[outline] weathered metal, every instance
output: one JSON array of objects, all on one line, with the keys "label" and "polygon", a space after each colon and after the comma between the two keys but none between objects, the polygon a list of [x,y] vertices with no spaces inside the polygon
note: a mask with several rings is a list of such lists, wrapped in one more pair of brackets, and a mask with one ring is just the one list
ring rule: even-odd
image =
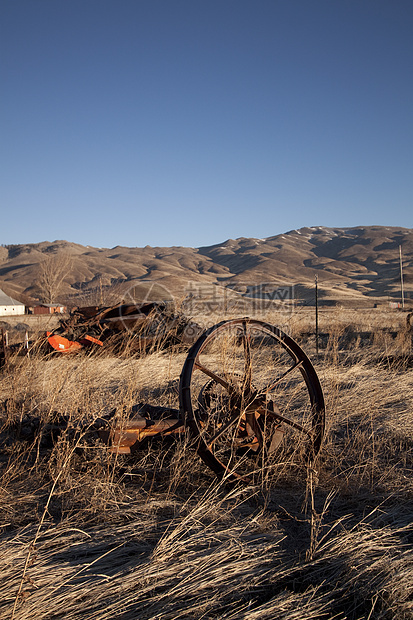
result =
[{"label": "weathered metal", "polygon": [[[277,450],[287,441],[291,442],[291,451],[297,456],[299,450],[303,459],[313,462],[321,449],[325,422],[325,409],[322,389],[314,367],[299,345],[279,329],[263,322],[245,318],[222,322],[205,331],[191,348],[182,369],[179,390],[179,410],[151,407],[146,407],[146,416],[139,415],[117,424],[108,424],[99,431],[100,438],[109,444],[111,452],[126,454],[136,451],[143,440],[150,436],[182,433],[186,428],[201,458],[217,475],[248,481],[256,470],[264,468],[269,460],[276,460]],[[162,417],[158,420],[148,416],[158,414]]]},{"label": "weathered metal", "polygon": [[132,418],[123,425],[117,426],[109,430],[105,429],[99,431],[99,436],[104,442],[109,444],[111,452],[122,454],[129,454],[137,449],[138,445],[145,439],[157,435],[167,435],[175,433],[181,433],[184,428],[183,422],[179,419],[175,418],[160,420],[150,420],[143,418]]},{"label": "weathered metal", "polygon": [[[321,448],[324,433],[325,413],[323,393],[316,371],[300,346],[280,329],[267,323],[247,318],[222,322],[204,331],[189,350],[180,375],[179,392],[179,410],[145,404],[133,406],[130,418],[118,417],[116,410],[88,425],[86,430],[95,432],[112,452],[120,454],[134,453],[145,439],[156,436],[186,433],[203,461],[217,476],[250,481],[258,470],[263,471],[270,463],[274,463],[289,450],[292,463],[299,459],[313,463]],[[113,310],[97,313],[84,309],[81,316],[91,315],[87,320],[87,328],[112,318]],[[52,428],[51,437],[66,425],[63,418]],[[55,335],[48,338],[66,340],[61,336]]]},{"label": "weathered metal", "polygon": [[[192,343],[202,331],[200,327],[182,314],[175,311],[174,306],[165,302],[152,302],[139,305],[119,303],[113,306],[100,308],[96,306],[74,308],[68,319],[62,319],[58,328],[48,335],[48,342],[55,351],[66,353],[75,351],[96,345],[118,351],[127,346],[129,352],[141,352],[149,350],[154,347],[165,348],[172,345]],[[58,339],[66,338],[67,342]]]},{"label": "weathered metal", "polygon": [[230,474],[241,479],[248,479],[253,471],[274,455],[278,446],[288,438],[293,452],[300,450],[304,458],[313,462],[321,448],[325,423],[325,406],[320,382],[313,366],[304,352],[295,341],[276,327],[260,321],[246,318],[220,322],[205,332],[190,349],[182,370],[179,391],[181,414],[197,446],[198,453],[208,466],[219,476]]},{"label": "weathered metal", "polygon": [[48,342],[53,349],[60,352],[72,352],[78,350],[82,348],[81,342],[72,341],[57,334],[54,334],[50,332],[47,332]]}]

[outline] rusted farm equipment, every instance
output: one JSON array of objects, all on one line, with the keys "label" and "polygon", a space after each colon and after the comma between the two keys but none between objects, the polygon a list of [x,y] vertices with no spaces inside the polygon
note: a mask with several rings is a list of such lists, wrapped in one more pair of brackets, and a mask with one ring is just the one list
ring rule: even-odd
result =
[{"label": "rusted farm equipment", "polygon": [[[109,444],[112,451],[127,454],[136,450],[141,442],[148,436],[176,434],[188,430],[192,443],[207,466],[220,477],[227,476],[249,481],[255,471],[276,460],[283,447],[302,460],[313,461],[321,449],[325,422],[325,407],[322,389],[316,372],[308,357],[295,341],[276,327],[257,320],[244,318],[221,322],[206,330],[190,348],[181,372],[179,386],[179,410],[143,406],[138,414],[122,424],[103,424],[99,431],[100,437]],[[160,410],[161,414],[156,420],[152,417]]]},{"label": "rusted farm equipment", "polygon": [[191,443],[207,466],[219,477],[251,481],[255,473],[286,458],[286,453],[293,457],[290,462],[313,462],[321,449],[325,422],[325,407],[322,389],[314,367],[302,349],[293,339],[276,327],[264,322],[248,318],[241,318],[221,322],[204,331],[190,348],[180,374],[179,389],[179,407],[175,409],[144,404],[133,408],[127,420],[117,417],[116,409],[105,418],[100,418],[88,426],[116,454],[131,454],[138,450],[142,441],[149,437],[187,433]]},{"label": "rusted farm equipment", "polygon": [[54,350],[62,353],[75,352],[85,348],[105,348],[115,352],[124,349],[126,344],[129,352],[143,352],[155,347],[162,349],[175,344],[182,344],[187,345],[195,340],[202,330],[194,323],[188,320],[183,314],[176,312],[172,304],[165,302],[148,302],[140,305],[119,303],[113,306],[100,308],[96,306],[74,308],[68,319],[60,320],[60,326],[52,332],[47,333],[48,343]]}]

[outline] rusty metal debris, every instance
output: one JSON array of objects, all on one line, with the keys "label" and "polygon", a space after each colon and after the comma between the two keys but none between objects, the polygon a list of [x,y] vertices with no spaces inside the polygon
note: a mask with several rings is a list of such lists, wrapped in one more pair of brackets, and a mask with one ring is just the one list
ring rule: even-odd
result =
[{"label": "rusty metal debris", "polygon": [[139,305],[120,303],[110,307],[100,308],[96,306],[75,308],[71,313],[68,319],[61,319],[59,328],[47,334],[49,345],[55,350],[63,353],[74,352],[86,348],[104,348],[109,349],[113,352],[118,352],[127,348],[128,353],[142,352],[157,348],[163,349],[173,345],[181,344],[187,345],[194,341],[202,331],[200,327],[182,314],[175,311],[173,305],[163,302],[151,302]]},{"label": "rusty metal debris", "polygon": [[[219,478],[226,477],[250,481],[256,472],[285,458],[285,450],[289,452],[291,463],[314,461],[321,448],[325,422],[325,409],[322,389],[316,372],[308,357],[296,342],[276,327],[257,320],[243,318],[222,322],[203,332],[190,349],[181,372],[179,384],[179,408],[172,409],[146,404],[134,405],[126,417],[115,410],[87,425],[87,432],[96,432],[113,453],[130,454],[138,450],[143,440],[149,437],[187,433],[193,446],[205,463]],[[95,328],[93,338],[105,338],[108,324],[123,324],[116,314],[117,307],[100,313],[84,311],[73,314],[64,328],[73,330],[79,342]],[[60,416],[50,435],[65,427],[65,420]],[[140,326],[145,325],[145,318],[133,318],[132,314],[125,314],[132,321],[136,320]],[[182,328],[174,324],[173,343]],[[160,308],[152,306],[146,317]],[[162,329],[162,338],[169,336]]]}]

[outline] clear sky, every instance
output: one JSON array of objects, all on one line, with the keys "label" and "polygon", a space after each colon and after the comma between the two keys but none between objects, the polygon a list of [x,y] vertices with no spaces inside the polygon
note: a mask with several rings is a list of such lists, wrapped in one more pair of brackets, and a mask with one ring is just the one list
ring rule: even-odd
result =
[{"label": "clear sky", "polygon": [[60,239],[100,247],[159,245],[202,246],[241,236],[266,237],[304,226],[336,226],[381,225],[413,227],[413,0],[1,0],[0,5],[0,151],[0,243],[8,244]]}]

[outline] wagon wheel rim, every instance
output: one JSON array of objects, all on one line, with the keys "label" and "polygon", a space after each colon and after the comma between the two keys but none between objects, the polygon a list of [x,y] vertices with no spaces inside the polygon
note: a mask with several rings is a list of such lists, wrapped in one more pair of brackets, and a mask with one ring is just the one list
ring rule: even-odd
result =
[{"label": "wagon wheel rim", "polygon": [[252,482],[257,471],[261,472],[268,466],[278,466],[274,453],[287,450],[286,441],[295,442],[301,447],[293,450],[293,462],[314,463],[322,444],[325,422],[325,408],[322,390],[317,374],[308,357],[295,341],[276,327],[261,321],[245,318],[221,322],[203,333],[189,351],[181,373],[179,393],[181,414],[197,447],[198,453],[207,465],[220,477],[226,476]]}]

